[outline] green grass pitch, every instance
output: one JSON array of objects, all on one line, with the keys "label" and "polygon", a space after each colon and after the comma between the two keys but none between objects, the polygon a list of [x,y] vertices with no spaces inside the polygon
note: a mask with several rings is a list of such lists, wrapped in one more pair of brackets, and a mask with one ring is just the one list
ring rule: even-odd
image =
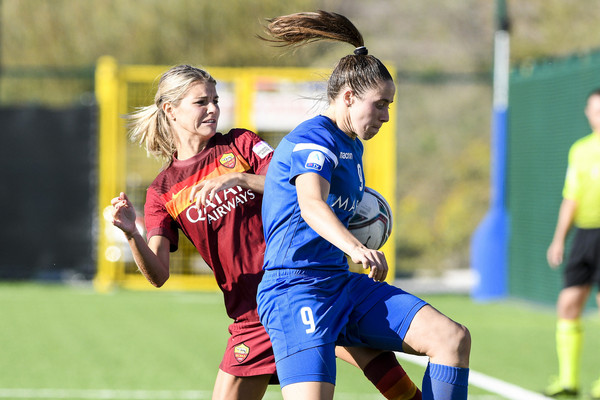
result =
[{"label": "green grass pitch", "polygon": [[[174,293],[158,289],[140,292],[119,290],[109,294],[96,293],[91,288],[60,285],[18,284],[2,283],[0,287],[0,398],[9,398],[17,393],[21,399],[34,398],[127,398],[133,394],[140,399],[170,398],[177,392],[184,398],[209,398],[228,334],[227,327],[230,322],[225,313],[221,293]],[[513,300],[484,304],[472,302],[468,296],[446,295],[423,296],[441,311],[469,327],[473,340],[471,366],[474,370],[534,391],[542,389],[556,369],[554,345],[555,309]],[[600,345],[600,323],[594,311],[584,317],[584,353],[582,369],[582,381],[584,391],[600,374],[600,365],[596,362]],[[339,361],[336,399],[373,399],[382,398],[358,369]],[[423,368],[407,362],[401,362],[412,379],[420,386]],[[501,398],[474,386],[470,391],[470,398],[488,400]],[[273,385],[267,392],[267,399],[281,399],[279,388]]]}]

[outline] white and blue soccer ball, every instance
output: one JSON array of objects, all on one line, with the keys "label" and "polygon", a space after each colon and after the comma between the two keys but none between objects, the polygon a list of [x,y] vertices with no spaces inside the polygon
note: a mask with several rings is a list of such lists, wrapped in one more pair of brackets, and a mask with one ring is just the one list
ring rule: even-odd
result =
[{"label": "white and blue soccer ball", "polygon": [[362,244],[371,249],[379,250],[385,244],[391,233],[393,225],[393,218],[391,209],[385,198],[379,193],[372,188],[366,187],[362,200],[358,204],[355,214],[350,220],[348,229]]}]

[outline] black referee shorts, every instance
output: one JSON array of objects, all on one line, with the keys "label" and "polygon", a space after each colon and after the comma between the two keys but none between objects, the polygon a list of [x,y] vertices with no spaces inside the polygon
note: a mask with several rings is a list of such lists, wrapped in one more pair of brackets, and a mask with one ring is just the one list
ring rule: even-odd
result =
[{"label": "black referee shorts", "polygon": [[600,228],[588,229],[577,228],[572,244],[566,267],[564,271],[564,287],[566,287],[595,284],[600,287]]}]

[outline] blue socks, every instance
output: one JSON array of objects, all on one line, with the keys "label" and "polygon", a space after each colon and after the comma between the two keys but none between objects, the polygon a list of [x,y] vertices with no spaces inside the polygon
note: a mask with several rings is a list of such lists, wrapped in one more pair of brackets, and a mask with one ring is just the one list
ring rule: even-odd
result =
[{"label": "blue socks", "polygon": [[425,372],[422,383],[422,396],[423,400],[466,400],[468,393],[468,382],[469,368],[452,367],[444,365],[429,363]]}]

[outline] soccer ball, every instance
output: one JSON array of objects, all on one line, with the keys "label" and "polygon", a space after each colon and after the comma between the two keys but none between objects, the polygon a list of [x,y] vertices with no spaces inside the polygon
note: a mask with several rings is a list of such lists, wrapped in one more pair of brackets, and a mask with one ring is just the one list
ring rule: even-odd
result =
[{"label": "soccer ball", "polygon": [[377,250],[382,247],[390,236],[393,224],[393,219],[391,209],[388,203],[384,197],[376,191],[366,186],[362,200],[358,204],[355,214],[350,220],[348,229],[362,244],[371,249]]}]

